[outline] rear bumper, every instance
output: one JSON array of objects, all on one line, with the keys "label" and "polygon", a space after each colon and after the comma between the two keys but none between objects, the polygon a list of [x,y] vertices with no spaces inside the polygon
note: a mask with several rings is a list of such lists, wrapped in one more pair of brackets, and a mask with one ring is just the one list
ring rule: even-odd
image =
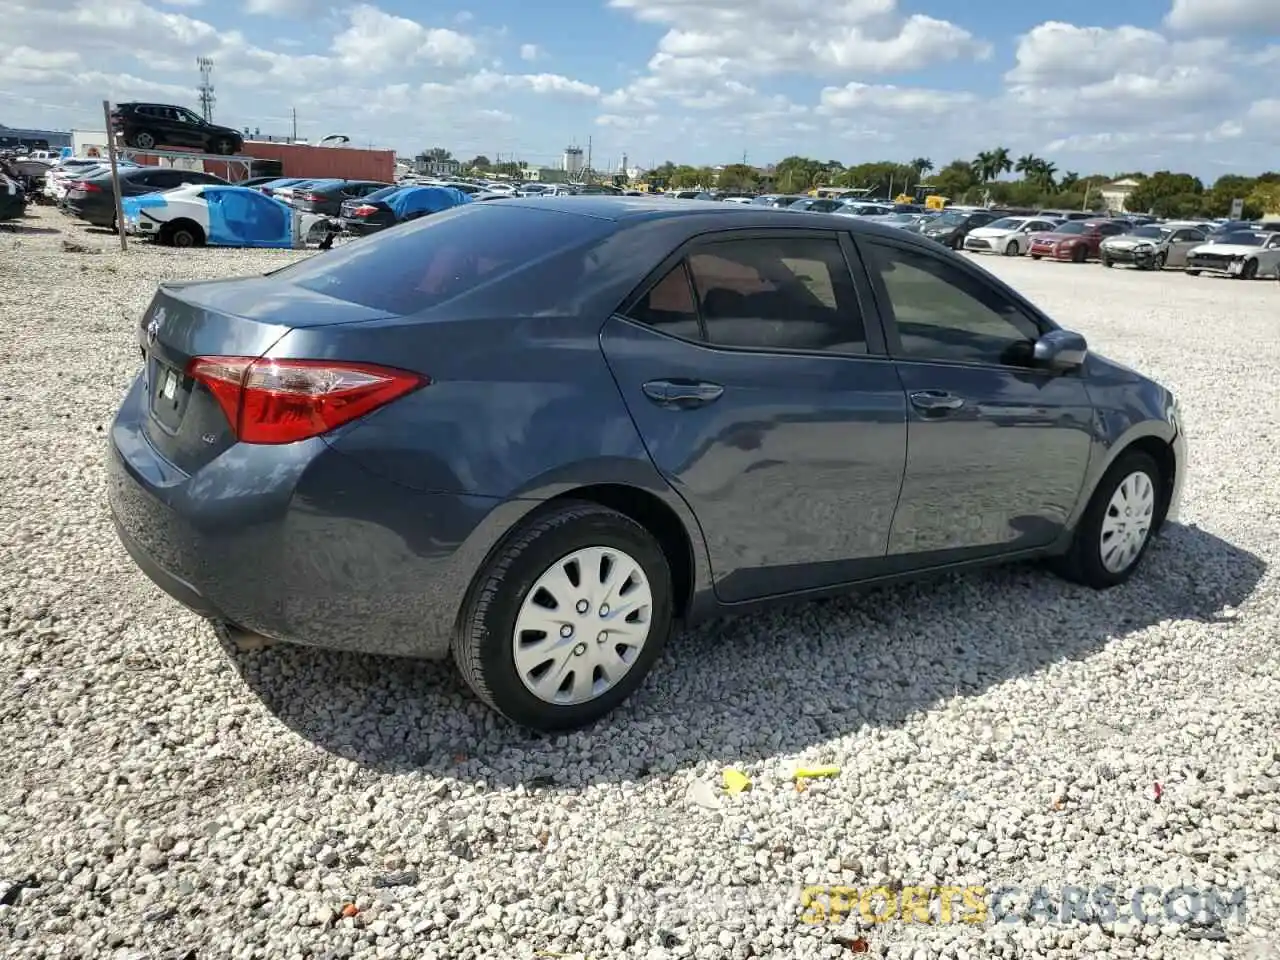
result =
[{"label": "rear bumper", "polygon": [[237,445],[189,477],[157,453],[142,431],[143,387],[134,383],[111,428],[107,495],[120,540],[139,568],[160,588],[193,611],[281,641],[369,653],[440,659],[448,654],[456,618],[475,572],[514,517],[537,505],[532,502],[415,491],[372,474],[319,438],[278,447]]},{"label": "rear bumper", "polygon": [[377,223],[371,223],[366,221],[354,219],[342,218],[339,221],[342,231],[357,236],[363,236],[378,232],[383,229],[388,225]]}]

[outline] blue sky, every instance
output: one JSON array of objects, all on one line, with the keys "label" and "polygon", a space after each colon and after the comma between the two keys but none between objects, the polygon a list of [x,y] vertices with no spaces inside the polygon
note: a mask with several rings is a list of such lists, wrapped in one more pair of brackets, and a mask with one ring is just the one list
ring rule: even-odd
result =
[{"label": "blue sky", "polygon": [[406,153],[440,145],[465,158],[481,153],[551,164],[568,143],[591,144],[597,167],[656,162],[770,162],[795,153],[848,162],[928,156],[939,165],[996,145],[1046,156],[1064,170],[1187,169],[1204,177],[1280,166],[1280,87],[1259,78],[1280,79],[1280,0],[1076,0],[1052,16],[1044,5],[998,0],[964,5],[936,0],[599,0],[567,0],[560,8],[503,0],[430,5],[402,0],[0,0],[0,123],[98,128],[101,99],[153,99],[195,106],[196,55],[215,59],[216,121],[285,134],[294,107],[303,137],[340,133]]}]

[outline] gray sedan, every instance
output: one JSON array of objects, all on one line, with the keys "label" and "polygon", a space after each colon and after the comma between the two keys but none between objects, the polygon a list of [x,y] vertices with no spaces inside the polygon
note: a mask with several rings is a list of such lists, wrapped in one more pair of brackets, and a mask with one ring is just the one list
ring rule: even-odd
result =
[{"label": "gray sedan", "polygon": [[1135,228],[1124,234],[1104,239],[1100,246],[1100,260],[1104,267],[1111,267],[1118,263],[1132,264],[1141,269],[1162,269],[1166,267],[1186,267],[1188,252],[1207,241],[1204,228],[1166,224],[1155,224]]}]

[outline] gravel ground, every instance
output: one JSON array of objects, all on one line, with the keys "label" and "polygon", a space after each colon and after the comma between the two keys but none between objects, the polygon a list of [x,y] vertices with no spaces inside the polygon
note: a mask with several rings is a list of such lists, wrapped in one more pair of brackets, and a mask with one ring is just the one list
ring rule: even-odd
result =
[{"label": "gravel ground", "polygon": [[[0,232],[0,604],[0,731],[11,748],[0,787],[0,953],[14,957],[611,957],[1149,957],[1264,957],[1280,928],[1280,655],[1280,591],[1270,565],[1280,551],[1279,286],[993,258],[983,260],[1108,354],[1163,379],[1181,396],[1193,457],[1182,517],[1131,584],[1100,596],[1028,567],[978,574],[712,625],[677,640],[635,700],[593,731],[537,739],[499,722],[467,693],[451,668],[277,646],[255,651],[231,648],[137,573],[112,534],[103,491],[104,430],[139,361],[132,328],[158,280],[261,271],[298,253],[137,248],[122,257],[112,236],[83,231],[45,210],[18,233]],[[856,911],[842,925],[802,923],[801,886],[970,886],[1019,888],[983,923],[870,923]],[[1246,889],[1243,915],[1172,923],[1153,898],[1145,925],[1128,907],[1135,889]],[[1104,882],[1120,890],[1118,917],[1065,923],[1057,912],[1064,884],[1091,890]],[[835,765],[840,773],[797,790],[794,770]],[[727,794],[720,776],[731,765],[752,779],[750,791]],[[1051,895],[1052,920],[1029,899],[1040,885]],[[93,252],[64,252],[68,238]]]}]

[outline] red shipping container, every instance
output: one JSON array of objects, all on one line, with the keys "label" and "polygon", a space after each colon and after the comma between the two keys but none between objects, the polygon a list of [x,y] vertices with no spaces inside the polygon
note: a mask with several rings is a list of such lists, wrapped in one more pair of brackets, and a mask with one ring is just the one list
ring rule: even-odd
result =
[{"label": "red shipping container", "polygon": [[[253,175],[246,171],[243,161],[249,159],[280,161],[282,167],[280,177],[325,178],[394,182],[396,153],[392,150],[372,150],[343,147],[320,147],[312,145],[248,141],[241,154],[227,160],[204,160],[203,165],[205,172],[234,181],[245,179]],[[135,162],[147,165],[169,165],[169,159],[141,154],[134,157]],[[194,151],[167,148],[165,152],[194,153]]]}]

